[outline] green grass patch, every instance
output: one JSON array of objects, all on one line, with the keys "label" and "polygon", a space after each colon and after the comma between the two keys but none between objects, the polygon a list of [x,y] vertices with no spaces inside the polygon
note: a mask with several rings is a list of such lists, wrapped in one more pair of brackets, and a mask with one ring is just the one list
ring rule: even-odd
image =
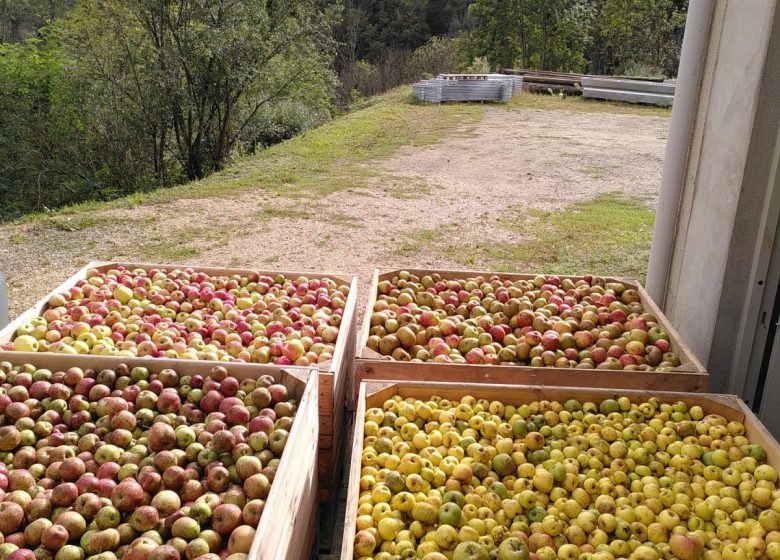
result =
[{"label": "green grass patch", "polygon": [[428,254],[434,254],[443,250],[440,246],[443,240],[448,238],[456,226],[455,224],[443,224],[434,229],[420,229],[405,233],[399,237],[394,236],[390,238],[393,253],[399,256],[410,257],[424,252]]},{"label": "green grass patch", "polygon": [[78,232],[87,229],[107,224],[112,221],[112,218],[97,215],[90,213],[85,213],[72,216],[67,215],[61,216],[53,216],[46,218],[40,222],[41,226],[65,232]]},{"label": "green grass patch", "polygon": [[355,229],[361,229],[365,227],[360,219],[345,213],[333,213],[323,217],[321,221],[337,226]]},{"label": "green grass patch", "polygon": [[532,212],[529,217],[515,211],[502,219],[503,228],[524,235],[517,243],[479,244],[474,250],[482,264],[499,271],[522,271],[573,274],[589,273],[637,278],[641,280],[645,277],[654,221],[654,212],[645,205],[616,194],[602,194],[592,200],[576,204],[558,212]]},{"label": "green grass patch", "polygon": [[141,259],[158,261],[165,260],[173,262],[177,259],[183,259],[199,256],[205,252],[228,243],[231,233],[227,226],[211,229],[196,227],[185,227],[172,231],[159,232],[151,236],[147,242],[141,244],[134,252]]},{"label": "green grass patch", "polygon": [[671,108],[604,100],[589,99],[579,96],[562,96],[557,94],[551,95],[524,92],[514,97],[506,106],[509,110],[530,109],[546,110],[557,109],[589,113],[631,114],[649,116],[671,116]]},{"label": "green grass patch", "polygon": [[478,242],[454,243],[460,227],[457,223],[446,224],[434,229],[423,229],[409,232],[398,238],[391,238],[392,252],[399,256],[435,255],[466,267],[506,272],[552,273],[577,275],[589,273],[610,276],[621,276],[644,280],[649,253],[655,213],[642,201],[628,200],[620,194],[605,194],[588,201],[572,205],[560,211],[542,212],[516,208],[499,217],[495,227],[518,234],[517,239],[510,241],[490,241],[488,232]]},{"label": "green grass patch", "polygon": [[404,181],[402,177],[400,182],[387,182],[386,193],[393,198],[403,200],[417,200],[429,196],[432,192],[432,186],[424,181],[418,181],[408,180]]}]

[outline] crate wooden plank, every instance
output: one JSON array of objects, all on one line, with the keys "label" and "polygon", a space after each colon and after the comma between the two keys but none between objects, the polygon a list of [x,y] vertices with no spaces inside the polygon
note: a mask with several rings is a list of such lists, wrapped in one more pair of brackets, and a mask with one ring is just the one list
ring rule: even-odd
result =
[{"label": "crate wooden plank", "polygon": [[[692,392],[707,391],[710,376],[668,319],[658,307],[641,284],[633,280],[614,277],[605,278],[606,282],[619,282],[637,291],[646,311],[656,316],[658,322],[669,335],[671,348],[679,357],[681,365],[668,372],[617,371],[592,369],[586,370],[566,368],[547,368],[517,365],[499,365],[493,366],[462,364],[442,364],[430,362],[399,362],[371,350],[366,344],[370,329],[370,318],[377,299],[377,284],[383,280],[390,280],[402,270],[384,270],[377,269],[374,273],[371,290],[361,328],[357,365],[348,404],[353,409],[358,386],[364,380],[387,379],[391,380],[418,379],[433,381],[477,381],[487,383],[512,383],[574,386],[586,384],[593,387],[604,387],[669,390]],[[479,271],[403,269],[418,277],[435,273],[440,275],[444,280],[470,278],[481,276],[487,279],[494,276],[507,281],[532,280],[537,274],[501,273]],[[558,275],[561,279],[580,280],[578,276]]]},{"label": "crate wooden plank", "polygon": [[0,272],[0,329],[4,328],[9,321],[9,313],[8,311],[9,307],[7,285],[4,275]]},{"label": "crate wooden plank", "polygon": [[543,400],[556,400],[560,402],[573,398],[583,401],[599,402],[608,399],[626,396],[634,403],[642,402],[652,397],[666,403],[681,401],[689,406],[700,405],[706,414],[713,413],[744,424],[747,438],[753,443],[761,445],[767,453],[767,463],[780,470],[780,445],[754,414],[738,396],[703,393],[612,389],[581,387],[537,386],[413,381],[376,381],[360,384],[356,406],[354,431],[352,441],[352,451],[348,465],[349,478],[344,530],[340,559],[351,560],[354,556],[354,542],[358,503],[360,491],[359,486],[364,435],[364,419],[367,408],[381,407],[383,402],[397,395],[406,398],[426,399],[436,396],[453,400],[468,395],[481,399],[495,400],[508,404],[519,404]]},{"label": "crate wooden plank", "polygon": [[[312,366],[318,368],[320,373],[319,387],[320,427],[318,435],[320,449],[328,453],[324,457],[340,458],[332,453],[334,434],[340,434],[346,397],[354,375],[355,361],[357,294],[358,279],[355,275],[316,272],[280,271],[183,265],[173,264],[109,262],[101,261],[87,264],[0,331],[0,343],[11,341],[18,327],[40,315],[47,307],[51,296],[67,290],[86,277],[87,271],[94,268],[104,272],[120,266],[130,269],[167,269],[190,269],[212,275],[226,276],[256,274],[274,276],[281,274],[289,278],[304,276],[311,278],[330,278],[342,285],[348,285],[350,289],[342,316],[340,329],[332,359]],[[101,357],[89,355],[80,355],[84,360],[91,362],[99,358],[111,360],[114,365],[127,361],[126,357]],[[181,360],[162,358],[150,358],[174,368]],[[278,367],[272,364],[259,365],[267,368],[270,373]],[[226,362],[202,361],[210,367]],[[329,484],[329,480],[323,479],[323,484]],[[38,353],[31,356],[39,356],[45,353]],[[8,353],[0,351],[0,356]],[[332,465],[323,466],[330,469]]]},{"label": "crate wooden plank", "polygon": [[[308,557],[313,547],[317,502],[317,439],[319,426],[318,413],[318,376],[314,368],[267,366],[234,362],[221,364],[237,379],[257,378],[263,375],[272,375],[276,381],[286,386],[290,395],[298,399],[298,410],[270,492],[266,502],[266,515],[262,516],[248,556],[252,560],[298,560]],[[76,367],[99,369],[110,369],[118,366],[115,358],[95,357],[87,363],[82,356],[47,353],[26,354],[22,353],[4,353],[0,359],[16,365],[30,363],[40,368],[55,370]],[[184,373],[206,375],[214,365],[204,361],[177,361],[137,358],[127,358],[122,362],[130,367],[143,366],[154,372],[170,367]]]}]

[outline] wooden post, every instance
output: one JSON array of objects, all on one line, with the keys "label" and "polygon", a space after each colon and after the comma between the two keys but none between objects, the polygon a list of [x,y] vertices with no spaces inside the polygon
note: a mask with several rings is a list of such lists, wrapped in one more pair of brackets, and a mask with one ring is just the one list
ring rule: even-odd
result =
[{"label": "wooden post", "polygon": [[4,328],[7,324],[9,320],[8,302],[7,285],[6,281],[4,276],[0,272],[0,329]]}]

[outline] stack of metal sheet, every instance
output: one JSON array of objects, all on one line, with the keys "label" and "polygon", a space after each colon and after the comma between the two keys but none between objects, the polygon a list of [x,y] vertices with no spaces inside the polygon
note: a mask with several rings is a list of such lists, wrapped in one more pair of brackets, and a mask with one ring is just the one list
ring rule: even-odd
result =
[{"label": "stack of metal sheet", "polygon": [[595,98],[628,102],[651,104],[670,107],[673,103],[676,86],[676,82],[654,82],[600,77],[584,76],[582,80],[583,96],[589,98]]},{"label": "stack of metal sheet", "polygon": [[433,79],[419,82],[413,85],[413,92],[419,100],[432,103],[437,103],[449,101],[495,101],[508,102],[515,93],[522,91],[522,76],[509,76],[500,74],[460,75],[442,74]]}]

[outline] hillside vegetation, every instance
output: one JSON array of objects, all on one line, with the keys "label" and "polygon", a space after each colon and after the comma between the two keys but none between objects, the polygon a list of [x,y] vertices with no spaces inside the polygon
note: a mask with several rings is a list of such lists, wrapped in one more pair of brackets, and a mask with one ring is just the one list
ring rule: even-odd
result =
[{"label": "hillside vegetation", "polygon": [[204,178],[244,157],[307,131],[348,110],[354,102],[437,73],[457,71],[485,72],[511,66],[576,72],[675,75],[688,0],[260,0],[208,0],[151,2],[147,0],[0,0],[0,220],[90,200],[107,201]]}]

